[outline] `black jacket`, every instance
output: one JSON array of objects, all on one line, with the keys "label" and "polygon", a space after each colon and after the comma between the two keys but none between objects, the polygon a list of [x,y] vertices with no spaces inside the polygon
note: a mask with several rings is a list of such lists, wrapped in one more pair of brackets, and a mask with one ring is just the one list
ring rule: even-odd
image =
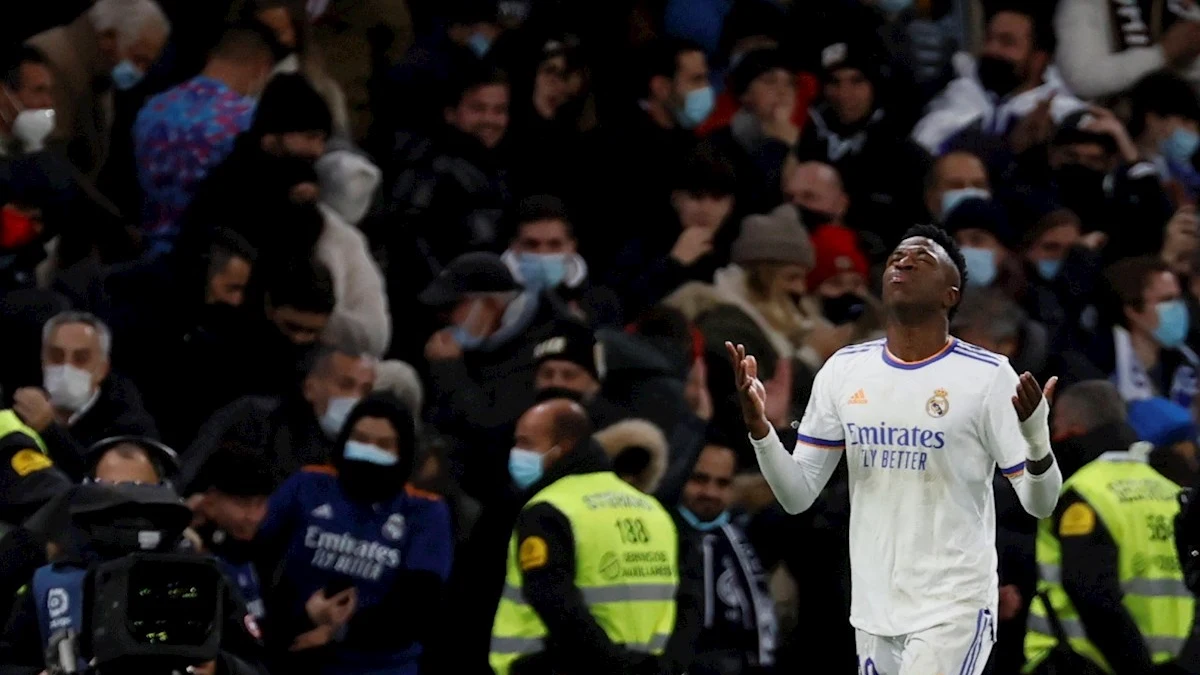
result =
[{"label": "black jacket", "polygon": [[[923,220],[925,208],[920,197],[924,194],[922,183],[930,162],[928,155],[881,109],[876,109],[867,120],[852,127],[840,124],[826,103],[810,108],[809,121],[802,132],[795,154],[803,161],[814,160],[830,164],[838,169],[852,205],[844,220],[850,227],[878,235],[885,246],[892,247],[907,228]],[[811,230],[817,223],[805,223]]]},{"label": "black jacket", "polygon": [[304,466],[328,464],[334,443],[320,428],[311,405],[297,395],[287,399],[251,396],[241,398],[216,412],[198,431],[195,440],[182,455],[183,469],[180,483],[184,494],[188,493],[209,457],[224,443],[233,441],[246,447],[258,449],[272,457],[277,484]]},{"label": "black jacket", "polygon": [[73,483],[67,475],[43,455],[33,439],[22,433],[12,433],[0,439],[0,526],[6,525],[13,526],[21,524],[53,497],[68,490]]},{"label": "black jacket", "polygon": [[533,348],[553,332],[557,322],[565,317],[560,304],[540,296],[538,306],[524,329],[507,341],[489,350],[481,349],[464,352],[463,358],[430,361],[429,419],[452,443],[450,458],[452,473],[470,495],[482,500],[499,489],[506,476],[507,456],[516,419],[534,403],[533,383],[535,368]]},{"label": "black jacket", "polygon": [[74,480],[82,480],[86,471],[84,460],[87,449],[99,440],[120,435],[138,435],[158,439],[158,432],[155,422],[146,410],[137,389],[132,382],[112,372],[101,384],[96,402],[68,427],[56,421],[40,433],[50,455]]},{"label": "black jacket", "polygon": [[[536,675],[566,672],[583,674],[626,673],[631,675],[681,673],[686,669],[694,648],[700,622],[700,604],[695,543],[685,536],[678,537],[680,584],[676,593],[677,612],[675,629],[662,657],[629,651],[619,644],[614,644],[593,617],[575,583],[575,545],[571,526],[566,516],[548,503],[541,503],[520,511],[516,521],[517,541],[539,536],[546,542],[547,564],[524,572],[523,595],[547,627],[549,650],[519,660],[512,665],[512,675]],[[611,471],[602,449],[591,440],[572,451],[539,482],[526,491],[530,495],[566,476]]]}]

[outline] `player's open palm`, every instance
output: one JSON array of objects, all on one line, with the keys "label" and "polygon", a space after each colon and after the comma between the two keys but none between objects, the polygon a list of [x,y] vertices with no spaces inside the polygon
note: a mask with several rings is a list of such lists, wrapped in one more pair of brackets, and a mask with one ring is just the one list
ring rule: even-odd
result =
[{"label": "player's open palm", "polygon": [[1012,401],[1020,422],[1024,422],[1032,416],[1044,398],[1048,405],[1051,401],[1058,380],[1056,376],[1050,378],[1043,389],[1032,374],[1025,371],[1020,377]]},{"label": "player's open palm", "polygon": [[765,438],[771,429],[767,416],[767,398],[765,385],[758,379],[757,361],[754,356],[746,354],[745,347],[739,344],[735,347],[732,343],[726,341],[725,345],[733,363],[736,387],[744,421],[755,439]]}]

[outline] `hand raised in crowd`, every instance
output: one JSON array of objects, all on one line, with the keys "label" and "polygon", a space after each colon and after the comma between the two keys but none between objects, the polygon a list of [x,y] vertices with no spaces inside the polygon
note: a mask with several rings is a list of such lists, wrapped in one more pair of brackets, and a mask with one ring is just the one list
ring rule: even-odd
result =
[{"label": "hand raised in crowd", "polygon": [[427,359],[434,361],[455,360],[461,358],[463,353],[461,347],[453,336],[452,330],[444,329],[434,333],[429,339],[425,347],[425,355]]},{"label": "hand raised in crowd", "polygon": [[1183,21],[1177,21],[1165,32],[1160,41],[1161,48],[1168,63],[1175,66],[1186,66],[1200,54],[1200,22],[1187,20]]},{"label": "hand raised in crowd", "polygon": [[1101,231],[1094,231],[1080,237],[1079,244],[1083,247],[1093,251],[1098,251],[1106,245],[1108,240],[1107,234]]},{"label": "hand raised in crowd", "polygon": [[38,432],[44,432],[54,421],[54,408],[45,392],[41,388],[31,387],[25,387],[15,390],[14,395],[13,409],[26,424]]},{"label": "hand raised in crowd", "polygon": [[1115,141],[1122,158],[1128,165],[1137,162],[1139,158],[1139,152],[1124,125],[1110,110],[1097,106],[1090,106],[1089,111],[1092,118],[1082,125],[1083,129],[1093,133],[1107,135]]},{"label": "hand raised in crowd", "polygon": [[716,232],[715,228],[701,226],[685,227],[671,251],[669,255],[683,266],[689,266],[693,264],[699,259],[713,250],[713,239]]},{"label": "hand raised in crowd", "polygon": [[1186,273],[1191,263],[1191,259],[1200,244],[1200,218],[1194,205],[1186,204],[1177,210],[1165,227],[1164,236],[1164,241],[1161,253],[1162,259],[1172,268]]},{"label": "hand raised in crowd", "polygon": [[775,106],[770,117],[763,123],[763,130],[767,135],[784,143],[790,147],[795,145],[799,140],[800,130],[792,121],[795,105],[795,96],[793,92],[793,95],[786,97]]},{"label": "hand raised in crowd", "polygon": [[770,433],[771,427],[767,415],[767,394],[765,386],[758,378],[757,362],[754,356],[746,354],[745,347],[739,344],[735,347],[731,342],[726,342],[725,346],[731,358],[734,371],[736,387],[744,421],[754,439],[763,439]]},{"label": "hand raised in crowd", "polygon": [[1056,127],[1051,112],[1053,102],[1057,92],[1051,92],[1047,97],[1039,101],[1032,111],[1019,121],[1013,129],[1009,137],[1009,144],[1014,153],[1021,154],[1032,148],[1048,143]]},{"label": "hand raised in crowd", "polygon": [[710,421],[713,415],[713,405],[707,382],[707,368],[703,359],[697,359],[690,372],[685,388],[684,396],[689,408],[695,416],[704,421]]}]

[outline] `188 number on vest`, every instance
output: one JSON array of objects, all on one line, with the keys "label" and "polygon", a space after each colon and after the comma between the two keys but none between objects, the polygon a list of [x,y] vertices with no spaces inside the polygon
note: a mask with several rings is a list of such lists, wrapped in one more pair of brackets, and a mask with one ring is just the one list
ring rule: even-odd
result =
[{"label": "188 number on vest", "polygon": [[650,539],[649,533],[643,522],[640,518],[628,518],[624,519],[618,519],[615,524],[619,531],[622,542],[629,544],[641,544],[648,543]]}]

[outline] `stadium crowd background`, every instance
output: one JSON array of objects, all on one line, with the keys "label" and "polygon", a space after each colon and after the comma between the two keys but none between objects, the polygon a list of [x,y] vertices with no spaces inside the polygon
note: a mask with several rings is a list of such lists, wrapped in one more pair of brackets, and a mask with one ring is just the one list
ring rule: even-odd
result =
[{"label": "stadium crowd background", "polygon": [[[88,447],[122,433],[156,438],[179,452],[175,484],[195,508],[197,533],[243,521],[242,542],[254,539],[270,493],[302,467],[327,464],[357,442],[347,424],[368,414],[354,405],[373,392],[374,417],[391,420],[401,465],[356,484],[384,494],[411,479],[414,496],[446,504],[449,522],[430,509],[431,575],[382,598],[368,618],[424,645],[424,672],[479,673],[485,662],[507,540],[520,500],[506,470],[516,419],[537,401],[565,395],[583,403],[617,472],[670,507],[733,514],[769,576],[775,617],[754,616],[750,579],[703,626],[723,650],[773,656],[735,659],[711,672],[853,672],[853,635],[848,625],[847,497],[844,471],[805,515],[785,516],[760,478],[737,407],[723,341],[743,343],[758,356],[776,427],[786,430],[805,408],[815,371],[838,348],[882,335],[877,283],[883,259],[910,225],[936,222],[962,245],[972,283],[952,325],[954,335],[1008,357],[1017,371],[1059,377],[1064,412],[1052,431],[1064,472],[1101,451],[1149,441],[1152,465],[1183,487],[1195,485],[1200,333],[1200,161],[1200,7],[1191,2],[871,0],[620,0],[616,2],[351,0],[66,0],[3,8],[0,108],[0,386],[6,405],[41,436],[56,471],[73,483],[92,470]],[[1002,620],[991,672],[1019,672],[1024,624],[1036,580],[1033,522],[997,480]],[[17,527],[64,487],[25,479],[44,468],[16,452],[0,485],[0,520]],[[276,600],[266,641],[294,671],[306,665],[285,658],[305,611]],[[1106,388],[1071,388],[1089,380],[1110,380],[1123,405],[1110,406]],[[264,588],[267,607],[284,592]]]}]

